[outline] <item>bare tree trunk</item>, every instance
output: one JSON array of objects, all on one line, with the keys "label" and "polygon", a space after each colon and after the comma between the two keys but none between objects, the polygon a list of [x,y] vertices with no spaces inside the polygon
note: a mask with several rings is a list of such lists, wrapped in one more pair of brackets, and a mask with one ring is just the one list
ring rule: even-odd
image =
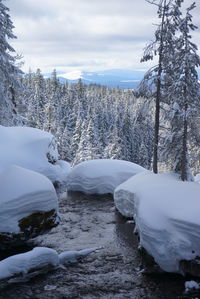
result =
[{"label": "bare tree trunk", "polygon": [[188,167],[187,162],[188,164],[187,157],[187,140],[188,128],[187,119],[187,115],[186,115],[188,107],[187,102],[185,105],[184,121],[183,128],[183,137],[182,144],[183,148],[182,153],[181,170],[181,180],[183,181],[187,181],[188,179]]},{"label": "bare tree trunk", "polygon": [[154,130],[154,141],[153,158],[153,172],[156,173],[158,172],[158,152],[159,136],[159,132],[160,114],[160,107],[161,89],[161,78],[160,80],[161,73],[162,71],[160,66],[159,71],[157,84],[156,101],[155,121]]},{"label": "bare tree trunk", "polygon": [[156,107],[155,116],[154,135],[154,140],[153,159],[153,171],[154,173],[158,173],[158,155],[159,135],[160,115],[161,90],[161,80],[162,70],[163,50],[163,36],[164,24],[166,12],[166,0],[164,0],[163,6],[163,10],[161,26],[161,34],[160,43],[159,56],[158,73],[156,97]]}]

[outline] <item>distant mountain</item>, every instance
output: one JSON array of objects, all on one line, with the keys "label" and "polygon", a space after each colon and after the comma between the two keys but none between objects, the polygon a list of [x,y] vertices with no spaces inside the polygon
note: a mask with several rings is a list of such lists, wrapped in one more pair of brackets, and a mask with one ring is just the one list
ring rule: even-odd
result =
[{"label": "distant mountain", "polygon": [[80,77],[84,83],[87,84],[95,84],[104,85],[110,87],[118,87],[124,89],[130,89],[135,88],[143,77],[144,76],[144,72],[140,71],[122,70],[116,69],[112,70],[108,70],[96,72],[72,71],[74,72],[64,73],[59,73],[58,76],[60,81],[63,82],[66,80],[73,83],[77,82]]},{"label": "distant mountain", "polygon": [[[118,69],[114,69],[112,70],[108,70],[96,72],[88,72],[77,70],[71,72],[65,73],[59,72],[58,74],[59,80],[64,83],[67,79],[68,82],[75,83],[81,78],[84,83],[87,84],[95,84],[104,85],[112,88],[118,87],[122,89],[133,89],[137,87],[139,83],[143,78],[145,73],[144,71],[124,70]],[[198,69],[198,74],[200,79],[200,69]],[[50,74],[45,74],[46,78],[50,76]]]}]

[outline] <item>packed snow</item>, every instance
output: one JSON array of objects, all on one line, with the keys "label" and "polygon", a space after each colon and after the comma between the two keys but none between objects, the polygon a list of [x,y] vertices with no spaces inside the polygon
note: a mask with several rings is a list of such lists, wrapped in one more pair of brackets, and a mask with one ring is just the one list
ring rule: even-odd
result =
[{"label": "packed snow", "polygon": [[200,255],[200,184],[193,182],[181,182],[175,174],[155,174],[148,172],[139,174],[128,180],[116,188],[114,195],[115,205],[122,215],[129,217],[134,217],[136,224],[136,228],[140,237],[140,245],[145,248],[150,255],[153,256],[157,264],[165,271],[170,272],[182,273],[184,270],[179,267],[180,260],[191,260]]},{"label": "packed snow", "polygon": [[83,162],[75,166],[69,174],[67,180],[67,189],[74,191],[80,191],[89,194],[100,194],[113,193],[115,188],[120,184],[125,181],[129,178],[141,172],[147,171],[144,168],[138,165],[131,162],[121,160],[101,159],[97,159]]},{"label": "packed snow", "polygon": [[66,162],[58,160],[58,153],[54,138],[50,133],[35,128],[25,127],[6,127],[0,126],[0,137],[1,141],[0,154],[0,173],[5,168],[11,165],[17,165],[40,173],[48,177],[51,181],[55,182],[56,181],[61,182],[65,181],[68,174],[70,170],[70,165]]},{"label": "packed snow", "polygon": [[23,218],[36,212],[49,211],[53,209],[58,210],[58,202],[56,193],[52,183],[47,177],[36,172],[13,165],[2,170],[0,174],[0,192],[1,196],[0,199],[0,232],[6,232],[17,233],[21,230],[18,225],[18,221]]}]

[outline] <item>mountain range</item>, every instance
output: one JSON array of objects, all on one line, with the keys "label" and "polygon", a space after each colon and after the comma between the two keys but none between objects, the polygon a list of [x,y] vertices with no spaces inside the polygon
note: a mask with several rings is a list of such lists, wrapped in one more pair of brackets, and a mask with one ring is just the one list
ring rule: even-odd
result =
[{"label": "mountain range", "polygon": [[124,89],[132,89],[136,87],[139,83],[143,77],[145,72],[139,71],[123,70],[117,69],[113,69],[115,70],[108,70],[96,72],[75,71],[67,73],[58,73],[59,81],[63,82],[66,80],[73,83],[77,82],[80,77],[84,84],[95,84],[104,85],[109,87],[114,88],[118,87]]},{"label": "mountain range", "polygon": [[[107,70],[96,72],[89,72],[77,70],[72,71],[67,73],[59,72],[58,73],[59,80],[64,83],[66,80],[71,83],[75,83],[80,79],[82,80],[84,84],[95,84],[104,85],[112,88],[116,88],[117,87],[123,89],[133,89],[137,87],[139,83],[142,79],[144,77],[145,71],[124,70],[120,69],[115,69],[111,70]],[[50,74],[45,74],[45,77],[50,77]],[[198,69],[199,79],[200,77],[200,69]]]}]

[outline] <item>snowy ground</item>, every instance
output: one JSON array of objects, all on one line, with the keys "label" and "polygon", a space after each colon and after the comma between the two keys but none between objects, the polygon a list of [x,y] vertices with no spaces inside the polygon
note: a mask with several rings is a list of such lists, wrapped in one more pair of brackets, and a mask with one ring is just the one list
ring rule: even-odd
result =
[{"label": "snowy ground", "polygon": [[85,257],[77,263],[41,276],[35,278],[25,284],[20,284],[12,285],[0,291],[0,299],[30,299],[43,299],[47,297],[52,299],[75,298],[80,298],[89,299],[93,298],[116,299],[132,298],[137,299],[169,299],[182,298],[182,292],[184,292],[184,279],[180,276],[169,276],[167,275],[155,277],[145,276],[140,273],[141,260],[137,250],[138,243],[137,238],[133,233],[133,224],[124,219],[115,211],[112,197],[87,196],[82,194],[71,194],[68,200],[64,197],[60,203],[60,209],[64,219],[60,225],[47,234],[37,238],[37,245],[48,246],[58,251],[59,253],[65,250],[78,250],[93,247],[103,247],[102,249]]}]

